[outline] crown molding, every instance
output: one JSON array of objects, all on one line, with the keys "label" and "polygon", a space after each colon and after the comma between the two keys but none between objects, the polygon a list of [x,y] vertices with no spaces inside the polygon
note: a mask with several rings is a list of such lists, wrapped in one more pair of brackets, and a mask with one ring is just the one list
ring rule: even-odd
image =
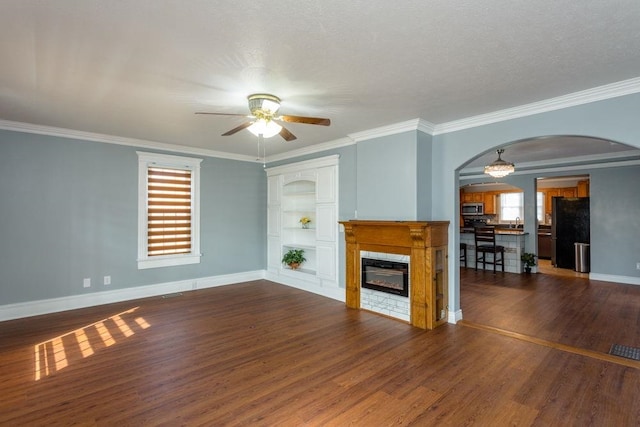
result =
[{"label": "crown molding", "polygon": [[349,138],[341,138],[336,140],[323,143],[317,144],[287,152],[270,156],[267,156],[266,161],[268,163],[285,160],[298,157],[317,153],[329,150],[336,149],[355,144],[356,142]]},{"label": "crown molding", "polygon": [[425,133],[432,134],[435,128],[435,125],[423,119],[418,118],[397,123],[360,132],[349,134],[348,136],[357,142],[363,141],[386,136],[397,134],[404,132],[419,130]]},{"label": "crown molding", "polygon": [[[266,162],[278,161],[338,148],[377,138],[416,130],[431,135],[438,135],[508,120],[585,104],[640,92],[640,77],[634,78],[541,101],[448,122],[437,124],[418,118],[347,135],[347,137],[267,157]],[[6,130],[90,141],[107,143],[212,157],[256,163],[262,160],[255,157],[193,147],[109,135],[27,123],[10,121],[0,119],[0,130]]]},{"label": "crown molding", "polygon": [[255,157],[240,155],[217,151],[173,144],[122,137],[96,133],[73,130],[69,129],[3,120],[0,119],[0,130],[5,130],[43,135],[80,140],[113,144],[149,149],[153,149],[171,152],[219,158],[249,162],[256,162]]},{"label": "crown molding", "polygon": [[433,135],[437,135],[466,129],[532,115],[585,104],[640,92],[640,77],[630,79],[581,91],[541,101],[510,108],[435,125]]}]

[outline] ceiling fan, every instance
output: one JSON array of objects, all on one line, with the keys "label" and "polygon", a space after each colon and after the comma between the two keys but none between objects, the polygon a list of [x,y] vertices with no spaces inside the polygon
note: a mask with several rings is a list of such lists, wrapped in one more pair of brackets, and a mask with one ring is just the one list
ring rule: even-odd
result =
[{"label": "ceiling fan", "polygon": [[292,141],[296,139],[296,136],[275,121],[309,124],[326,126],[330,126],[330,119],[287,115],[277,115],[281,101],[279,97],[269,94],[258,93],[247,96],[250,115],[243,114],[204,112],[195,112],[199,114],[248,117],[250,120],[221,135],[226,136],[232,135],[246,128],[257,136],[261,135],[265,138],[269,138],[278,134],[287,141]]}]

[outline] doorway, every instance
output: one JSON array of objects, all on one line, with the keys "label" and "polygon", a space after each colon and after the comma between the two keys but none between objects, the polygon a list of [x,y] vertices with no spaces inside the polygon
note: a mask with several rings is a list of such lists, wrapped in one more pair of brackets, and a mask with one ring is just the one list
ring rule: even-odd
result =
[{"label": "doorway", "polygon": [[541,177],[536,179],[538,207],[537,214],[538,223],[537,234],[538,260],[538,273],[577,277],[588,276],[588,258],[579,260],[583,263],[577,266],[575,255],[575,243],[590,244],[589,205],[589,175]]}]

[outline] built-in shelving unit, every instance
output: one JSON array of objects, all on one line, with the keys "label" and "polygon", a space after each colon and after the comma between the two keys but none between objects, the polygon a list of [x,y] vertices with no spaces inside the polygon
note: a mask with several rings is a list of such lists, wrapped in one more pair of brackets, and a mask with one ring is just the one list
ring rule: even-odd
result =
[{"label": "built-in shelving unit", "polygon": [[[338,156],[330,156],[317,159],[267,169],[268,183],[268,271],[270,279],[303,288],[317,286],[337,289],[338,235],[337,211]],[[283,254],[290,249],[303,249],[306,260],[298,269],[292,270],[281,262]],[[305,216],[312,221],[305,228],[300,220]]]}]

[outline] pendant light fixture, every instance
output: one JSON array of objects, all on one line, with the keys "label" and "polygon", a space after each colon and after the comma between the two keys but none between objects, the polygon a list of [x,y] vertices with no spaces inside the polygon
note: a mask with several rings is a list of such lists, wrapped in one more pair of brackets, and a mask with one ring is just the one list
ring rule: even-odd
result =
[{"label": "pendant light fixture", "polygon": [[514,164],[509,162],[504,161],[501,157],[501,155],[506,150],[502,149],[497,149],[498,158],[494,162],[484,167],[484,173],[489,175],[495,178],[501,178],[506,176],[514,172],[515,170]]}]

